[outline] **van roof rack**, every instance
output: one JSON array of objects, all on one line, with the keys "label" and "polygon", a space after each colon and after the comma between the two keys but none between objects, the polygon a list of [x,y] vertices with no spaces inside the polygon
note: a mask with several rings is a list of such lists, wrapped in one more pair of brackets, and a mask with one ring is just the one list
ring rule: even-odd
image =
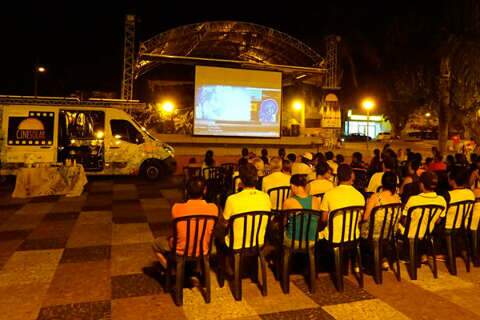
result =
[{"label": "van roof rack", "polygon": [[139,100],[108,99],[93,98],[83,101],[76,97],[67,97],[29,96],[5,95],[0,95],[0,104],[30,105],[66,106],[76,105],[80,106],[99,107],[111,107],[123,109],[129,111],[137,109],[145,109],[145,103],[139,102]]}]

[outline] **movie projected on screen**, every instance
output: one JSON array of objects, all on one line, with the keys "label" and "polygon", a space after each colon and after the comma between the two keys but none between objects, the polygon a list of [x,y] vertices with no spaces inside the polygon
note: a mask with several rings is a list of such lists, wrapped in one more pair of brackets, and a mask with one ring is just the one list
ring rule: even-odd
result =
[{"label": "movie projected on screen", "polygon": [[276,138],[280,136],[281,99],[282,95],[281,87],[282,81],[281,72],[260,71],[213,67],[197,66],[195,78],[195,92],[194,135],[214,136],[257,137]]}]

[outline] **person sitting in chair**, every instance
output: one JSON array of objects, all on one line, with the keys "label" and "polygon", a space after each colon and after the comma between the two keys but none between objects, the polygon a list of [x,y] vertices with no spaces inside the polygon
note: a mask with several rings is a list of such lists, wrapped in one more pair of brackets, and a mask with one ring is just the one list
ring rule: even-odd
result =
[{"label": "person sitting in chair", "polygon": [[[184,203],[177,203],[173,205],[171,213],[172,213],[172,219],[188,216],[197,215],[205,215],[218,216],[218,209],[216,205],[212,203],[207,203],[203,198],[206,190],[204,178],[200,177],[193,177],[188,181],[187,188],[188,201]],[[160,237],[154,240],[153,249],[159,261],[165,269],[167,265],[167,256],[173,249],[173,236],[170,235],[166,237]],[[177,235],[178,235],[176,251],[179,254],[183,254],[186,243],[187,236],[186,223],[181,223],[177,225]],[[204,248],[208,248],[208,244],[211,238],[213,230],[213,224],[210,226],[207,225],[205,238]]]},{"label": "person sitting in chair", "polygon": [[[283,205],[283,210],[296,209],[306,209],[319,210],[320,206],[320,199],[307,193],[306,189],[307,183],[307,176],[298,174],[292,176],[290,180],[292,195],[292,197],[286,199]],[[308,240],[313,242],[316,238],[316,234],[318,221],[316,219],[312,219],[308,233]],[[293,224],[289,222],[286,232],[286,240],[291,242],[293,235]],[[296,220],[296,229],[295,240],[299,240],[300,236],[300,232],[301,220]],[[307,224],[307,218],[305,215],[304,219],[304,223]]]},{"label": "person sitting in chair", "polygon": [[[238,168],[241,182],[243,186],[243,190],[237,193],[231,195],[227,198],[223,215],[224,222],[225,227],[230,218],[238,214],[256,211],[271,211],[271,204],[270,199],[266,193],[256,189],[257,181],[258,181],[257,170],[253,164],[247,164]],[[234,225],[235,245],[241,245],[243,236],[244,227],[242,223],[237,223]],[[221,244],[224,241],[225,245],[230,246],[232,241],[227,233],[224,239],[219,239]],[[263,244],[264,235],[266,230],[260,230],[260,244]],[[250,235],[247,235],[246,239],[249,245]],[[266,228],[266,223],[262,225]]]},{"label": "person sitting in chair", "polygon": [[[323,213],[322,220],[326,223],[328,223],[329,215],[332,211],[343,208],[355,206],[365,206],[365,198],[361,193],[352,186],[354,179],[354,174],[351,167],[347,164],[343,164],[338,167],[337,173],[337,177],[339,185],[331,190],[325,193],[320,206],[320,209]],[[324,230],[320,231],[319,237],[322,239],[329,239],[328,230],[328,226],[326,226]],[[335,231],[336,237],[340,238],[341,229]],[[342,228],[342,223],[337,223],[337,227]]]}]

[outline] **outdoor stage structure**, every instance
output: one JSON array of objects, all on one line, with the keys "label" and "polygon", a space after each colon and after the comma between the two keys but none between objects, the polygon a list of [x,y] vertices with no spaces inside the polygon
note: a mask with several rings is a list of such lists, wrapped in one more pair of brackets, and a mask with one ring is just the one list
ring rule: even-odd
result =
[{"label": "outdoor stage structure", "polygon": [[[175,102],[175,115],[163,115],[163,125],[158,129],[163,140],[176,145],[197,143],[202,145],[223,144],[242,144],[246,145],[258,143],[265,145],[334,145],[341,132],[341,115],[339,102],[336,93],[339,89],[337,50],[340,37],[333,35],[327,36],[322,42],[325,52],[323,56],[303,42],[287,34],[265,26],[251,23],[232,21],[218,21],[190,24],[168,30],[139,43],[137,52],[135,49],[135,17],[130,15],[126,17],[125,30],[124,63],[122,90],[122,99],[130,100],[136,98],[143,100],[150,105],[154,115],[158,113],[154,106],[166,99]],[[281,139],[262,139],[222,138],[198,137],[191,134],[192,111],[194,106],[195,66],[207,66],[282,72]],[[152,121],[152,115],[144,117]]]}]

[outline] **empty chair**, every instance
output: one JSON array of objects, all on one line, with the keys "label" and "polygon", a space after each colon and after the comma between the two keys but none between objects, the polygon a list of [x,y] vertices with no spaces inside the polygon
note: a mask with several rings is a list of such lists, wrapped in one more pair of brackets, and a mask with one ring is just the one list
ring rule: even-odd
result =
[{"label": "empty chair", "polygon": [[284,217],[284,226],[282,229],[282,260],[281,267],[282,271],[281,282],[283,293],[289,293],[289,278],[291,263],[291,259],[294,254],[301,253],[306,254],[308,259],[309,285],[310,291],[312,294],[315,290],[316,267],[315,260],[315,246],[318,239],[318,228],[321,217],[321,211],[306,209],[289,209],[281,212]]},{"label": "empty chair", "polygon": [[373,209],[368,220],[368,232],[366,239],[373,254],[374,279],[377,284],[381,284],[383,278],[381,265],[383,256],[383,250],[387,245],[392,249],[395,255],[396,263],[396,270],[394,272],[398,281],[400,278],[399,253],[396,232],[401,214],[402,204],[398,203],[399,204],[393,204],[378,206]]},{"label": "empty chair", "polygon": [[[360,233],[358,226],[364,211],[364,206],[352,206],[334,210],[329,213],[327,230],[328,234],[324,231],[320,232],[321,237],[325,237],[328,242],[328,246],[332,249],[334,255],[335,275],[335,283],[337,290],[342,291],[344,287],[343,283],[344,257],[344,252],[348,249],[352,262],[352,270],[359,282],[360,287],[363,287],[363,277],[360,247],[359,245]],[[355,271],[355,262],[359,269]]]},{"label": "empty chair", "polygon": [[[171,287],[170,283],[173,276],[173,270],[175,270],[175,279],[174,300],[177,305],[183,305],[183,289],[185,266],[186,262],[193,262],[202,265],[203,283],[206,292],[205,297],[206,303],[210,302],[210,269],[209,260],[212,241],[212,233],[218,217],[207,215],[193,215],[174,219],[173,224],[173,249],[167,256],[166,289],[171,292]],[[178,239],[186,239],[184,244]]]},{"label": "empty chair", "polygon": [[267,228],[270,221],[271,212],[265,211],[254,211],[245,213],[237,214],[230,217],[227,227],[227,236],[225,239],[225,247],[219,244],[217,247],[217,252],[220,262],[218,273],[218,278],[220,287],[224,286],[225,271],[228,258],[232,258],[234,267],[233,295],[236,300],[241,300],[242,296],[242,290],[241,279],[242,271],[241,266],[242,260],[246,257],[250,257],[256,260],[253,280],[258,280],[258,262],[260,265],[262,277],[261,290],[263,296],[267,296],[266,265],[266,261],[263,253],[265,234]]},{"label": "empty chair", "polygon": [[412,280],[417,280],[417,250],[419,242],[425,242],[429,251],[428,253],[433,259],[432,265],[429,265],[433,272],[434,278],[438,277],[435,248],[435,239],[432,235],[436,222],[446,208],[440,205],[421,205],[410,207],[407,212],[405,227],[401,227],[401,232],[404,243],[408,242],[409,250],[409,273]]},{"label": "empty chair", "polygon": [[194,167],[186,166],[188,167],[183,167],[184,181],[184,198],[186,201],[187,197],[187,193],[186,188],[188,181],[194,177],[197,177],[202,176],[202,169],[199,167]]},{"label": "empty chair", "polygon": [[[469,201],[463,201],[451,204],[447,209],[445,227],[443,231],[447,246],[448,264],[449,272],[453,275],[457,275],[456,260],[456,248],[455,241],[459,235],[463,240],[465,245],[466,253],[464,256],[467,272],[470,272],[470,254],[469,250],[470,244],[468,240],[468,220],[472,213],[474,205],[474,201],[467,200]],[[467,223],[467,229],[465,227]]]},{"label": "empty chair", "polygon": [[290,186],[280,186],[282,187],[278,187],[268,190],[268,194],[271,200],[272,204],[272,210],[276,210],[277,211],[282,209],[284,201],[290,196],[290,192],[291,190]]},{"label": "empty chair", "polygon": [[206,181],[207,193],[205,197],[207,201],[212,202],[217,202],[217,197],[224,192],[224,186],[223,173],[221,167],[209,167],[203,169],[202,174]]},{"label": "empty chair", "polygon": [[235,163],[224,163],[220,165],[220,166],[225,173],[225,174],[230,173],[230,175],[233,175],[234,171],[236,170],[237,166]]},{"label": "empty chair", "polygon": [[233,179],[233,175],[236,169],[237,165],[233,163],[224,163],[219,167],[221,167],[223,178],[224,179],[223,184],[225,186],[226,190],[231,190],[232,188]]}]

